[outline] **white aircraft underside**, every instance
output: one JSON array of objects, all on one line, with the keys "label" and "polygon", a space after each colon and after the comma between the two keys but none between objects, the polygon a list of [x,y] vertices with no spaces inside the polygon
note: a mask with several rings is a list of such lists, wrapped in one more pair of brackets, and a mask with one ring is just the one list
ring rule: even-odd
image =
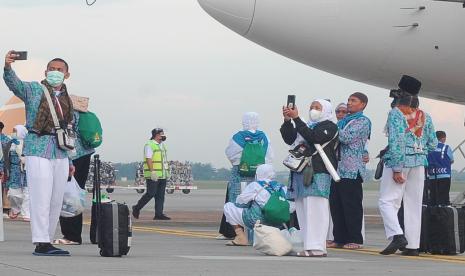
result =
[{"label": "white aircraft underside", "polygon": [[411,0],[198,0],[203,9],[225,26],[252,41],[275,52],[315,68],[350,79],[389,89],[396,88],[402,74],[412,75],[422,81],[423,85],[421,96],[465,105],[465,11],[463,1]]}]

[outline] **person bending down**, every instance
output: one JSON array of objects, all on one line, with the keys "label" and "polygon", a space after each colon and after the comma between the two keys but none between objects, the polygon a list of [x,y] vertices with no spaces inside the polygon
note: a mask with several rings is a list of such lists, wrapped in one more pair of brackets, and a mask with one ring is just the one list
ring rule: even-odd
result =
[{"label": "person bending down", "polygon": [[[272,192],[280,192],[284,198],[287,192],[287,187],[273,180],[275,177],[275,173],[272,165],[266,164],[258,166],[256,173],[256,181],[249,183],[242,193],[238,195],[235,203],[229,202],[224,205],[224,213],[227,222],[233,226],[236,236],[233,240],[227,243],[227,245],[238,246],[245,246],[249,245],[247,237],[244,231],[244,227],[253,228],[257,221],[264,221],[262,210],[270,198]],[[290,213],[294,212],[295,208],[293,202],[290,202]]]}]

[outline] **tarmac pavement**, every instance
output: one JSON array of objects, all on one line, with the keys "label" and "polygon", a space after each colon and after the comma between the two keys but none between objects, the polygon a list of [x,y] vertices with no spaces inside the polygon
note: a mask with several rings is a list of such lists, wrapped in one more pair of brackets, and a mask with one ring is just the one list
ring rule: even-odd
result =
[{"label": "tarmac pavement", "polygon": [[[62,246],[71,252],[72,257],[39,257],[31,255],[33,247],[30,241],[30,230],[28,222],[5,220],[5,242],[0,242],[0,276],[45,275],[221,275],[400,275],[465,275],[465,256],[443,256],[423,255],[419,257],[406,257],[398,255],[382,256],[377,253],[386,245],[384,232],[376,211],[376,192],[365,192],[365,204],[367,217],[366,236],[367,240],[365,249],[356,251],[338,249],[329,251],[327,258],[272,257],[262,255],[250,247],[228,247],[224,245],[225,241],[215,240],[219,220],[224,200],[224,191],[216,190],[198,190],[186,195],[177,192],[172,195],[166,195],[166,204],[165,213],[172,217],[171,221],[153,221],[153,201],[141,212],[141,219],[134,221],[132,247],[129,255],[121,258],[104,258],[99,256],[97,247],[88,242],[88,220],[84,228],[84,244],[79,246]],[[114,199],[127,202],[130,207],[141,196],[133,191],[117,191],[110,196]],[[61,237],[58,229],[57,238]],[[85,217],[89,217],[87,211]]]}]

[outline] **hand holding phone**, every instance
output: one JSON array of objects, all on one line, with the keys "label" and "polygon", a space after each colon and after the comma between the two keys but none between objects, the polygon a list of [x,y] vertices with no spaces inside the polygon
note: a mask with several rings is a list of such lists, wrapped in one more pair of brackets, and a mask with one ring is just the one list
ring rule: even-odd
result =
[{"label": "hand holding phone", "polygon": [[13,51],[12,54],[17,55],[13,58],[16,60],[27,60],[27,58],[28,52],[26,51]]},{"label": "hand holding phone", "polygon": [[288,95],[287,102],[287,107],[291,109],[294,109],[295,108],[295,104],[296,96],[294,95]]}]

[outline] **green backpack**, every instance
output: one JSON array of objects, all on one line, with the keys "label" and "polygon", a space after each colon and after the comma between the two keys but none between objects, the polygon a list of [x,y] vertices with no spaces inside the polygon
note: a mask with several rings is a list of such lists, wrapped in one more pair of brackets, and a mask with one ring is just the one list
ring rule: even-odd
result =
[{"label": "green backpack", "polygon": [[85,148],[96,148],[102,144],[102,129],[101,124],[98,118],[94,113],[90,112],[79,112],[79,119],[78,128],[80,136],[82,143]]},{"label": "green backpack", "polygon": [[247,177],[254,177],[256,173],[257,166],[264,164],[265,162],[266,151],[264,147],[261,143],[257,141],[247,142],[246,143],[243,149],[239,166],[239,172],[240,176]]},{"label": "green backpack", "polygon": [[275,191],[271,192],[268,188],[267,191],[271,193],[271,195],[269,199],[265,205],[262,210],[265,221],[266,222],[271,225],[280,225],[289,221],[290,217],[289,209],[290,205],[286,198],[282,195],[281,191]]}]

